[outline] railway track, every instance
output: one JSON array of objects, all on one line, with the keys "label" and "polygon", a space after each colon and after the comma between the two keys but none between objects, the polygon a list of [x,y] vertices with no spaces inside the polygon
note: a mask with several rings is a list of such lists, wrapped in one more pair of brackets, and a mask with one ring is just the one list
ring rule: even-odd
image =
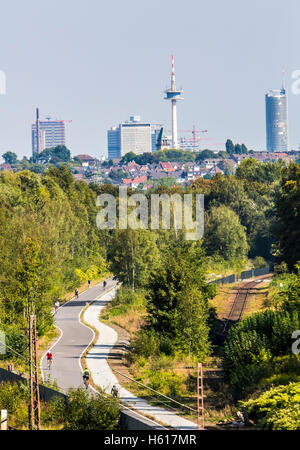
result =
[{"label": "railway track", "polygon": [[254,291],[256,285],[262,281],[260,280],[255,280],[245,284],[244,286],[237,288],[237,292],[236,294],[228,316],[224,325],[223,335],[227,333],[230,327],[235,323],[242,319],[243,314],[249,298],[249,295],[253,294],[253,289]]}]

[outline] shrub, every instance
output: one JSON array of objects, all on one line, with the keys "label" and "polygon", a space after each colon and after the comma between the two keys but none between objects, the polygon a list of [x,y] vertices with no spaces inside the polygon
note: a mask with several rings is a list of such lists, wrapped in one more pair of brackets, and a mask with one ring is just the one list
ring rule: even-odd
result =
[{"label": "shrub", "polygon": [[156,372],[166,370],[172,370],[174,364],[172,358],[167,357],[167,356],[162,355],[160,356],[156,356],[151,359],[150,368],[150,370]]},{"label": "shrub", "polygon": [[168,372],[152,372],[149,376],[149,387],[159,392],[172,397],[178,397],[181,395],[181,391],[183,383],[183,375],[178,375],[174,373]]},{"label": "shrub", "polygon": [[1,382],[0,385],[0,409],[7,409],[9,414],[15,413],[19,407],[22,400],[26,398],[26,394],[24,389],[16,383],[5,383]]},{"label": "shrub", "polygon": [[267,266],[267,263],[263,257],[259,256],[257,256],[253,261],[253,268],[256,269],[262,268]]},{"label": "shrub", "polygon": [[174,354],[174,342],[170,337],[162,335],[161,337],[160,335],[159,350],[160,352],[165,354],[165,355],[169,356]]},{"label": "shrub", "polygon": [[9,326],[1,326],[0,331],[4,332],[5,336],[6,348],[6,353],[0,356],[1,359],[12,359],[14,360],[19,358],[18,354],[21,355],[25,355],[28,345],[28,340],[26,336],[21,332],[20,332],[18,328],[13,326],[7,327]]},{"label": "shrub", "polygon": [[286,386],[280,386],[273,388],[259,396],[257,399],[252,399],[242,403],[242,405],[248,409],[250,419],[253,419],[260,426],[265,429],[278,430],[300,430],[300,410],[299,406],[300,402],[300,383],[291,383]]},{"label": "shrub", "polygon": [[[253,382],[257,381],[261,366],[265,365],[274,357],[289,354],[291,351],[292,340],[291,336],[293,331],[300,328],[300,323],[297,311],[290,315],[288,312],[264,311],[243,320],[229,331],[225,344],[223,354],[223,365],[229,379],[234,382],[238,382],[241,386],[249,383],[249,379],[255,372],[256,376]],[[250,370],[250,366],[259,366],[259,370],[256,369]]]},{"label": "shrub", "polygon": [[66,403],[63,399],[56,399],[51,402],[51,407],[49,413],[49,418],[53,418],[64,424],[64,429],[69,430],[114,430],[118,429],[118,425],[120,414],[120,408],[118,402],[103,395],[97,394],[92,396],[86,391],[81,388],[69,390],[69,399]]},{"label": "shrub", "polygon": [[145,298],[146,292],[142,289],[138,289],[134,291],[124,286],[123,286],[117,291],[116,301],[119,304],[133,304],[137,306],[140,306],[145,305],[146,301]]},{"label": "shrub", "polygon": [[153,331],[147,330],[141,330],[137,335],[132,344],[132,351],[135,355],[140,356],[147,358],[158,353],[159,345],[159,338],[157,334]]}]

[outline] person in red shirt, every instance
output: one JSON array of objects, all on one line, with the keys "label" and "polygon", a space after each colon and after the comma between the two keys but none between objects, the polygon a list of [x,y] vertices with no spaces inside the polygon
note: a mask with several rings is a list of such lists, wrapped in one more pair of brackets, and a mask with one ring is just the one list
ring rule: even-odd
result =
[{"label": "person in red shirt", "polygon": [[53,359],[53,356],[51,352],[49,350],[46,355],[47,359],[48,368],[50,369]]}]

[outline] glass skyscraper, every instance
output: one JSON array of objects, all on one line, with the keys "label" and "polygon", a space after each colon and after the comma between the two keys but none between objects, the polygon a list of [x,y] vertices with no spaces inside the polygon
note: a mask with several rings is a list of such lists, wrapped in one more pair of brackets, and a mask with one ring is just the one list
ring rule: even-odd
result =
[{"label": "glass skyscraper", "polygon": [[280,90],[272,90],[267,93],[265,97],[266,109],[266,141],[267,151],[278,152],[284,152],[288,151],[288,120],[287,97],[287,91],[283,88]]}]

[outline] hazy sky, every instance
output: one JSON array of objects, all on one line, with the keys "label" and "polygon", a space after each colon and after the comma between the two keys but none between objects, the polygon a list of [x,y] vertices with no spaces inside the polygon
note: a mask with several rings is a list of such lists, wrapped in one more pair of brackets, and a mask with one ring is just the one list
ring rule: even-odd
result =
[{"label": "hazy sky", "polygon": [[[39,106],[42,119],[48,114],[53,118],[74,120],[66,126],[67,144],[73,154],[86,153],[96,156],[107,154],[106,130],[135,114],[141,115],[142,120],[163,124],[170,129],[171,105],[163,99],[163,90],[170,84],[171,54],[175,54],[176,84],[184,88],[184,100],[178,104],[178,129],[208,129],[207,137],[216,142],[224,142],[228,138],[254,149],[265,149],[265,111],[264,94],[270,89],[281,88],[282,66],[286,67],[287,89],[291,88],[291,73],[300,68],[299,47],[300,2],[296,0],[187,0],[183,2],[175,0],[135,0],[117,1],[85,0],[53,0],[49,2],[38,0],[0,0],[0,70],[5,71],[7,82],[6,95],[0,95],[0,154],[10,150],[21,156],[31,156],[31,125],[35,117],[35,107]],[[290,145],[295,148],[300,141],[298,118],[300,110],[300,96],[289,94],[289,119]]]}]

